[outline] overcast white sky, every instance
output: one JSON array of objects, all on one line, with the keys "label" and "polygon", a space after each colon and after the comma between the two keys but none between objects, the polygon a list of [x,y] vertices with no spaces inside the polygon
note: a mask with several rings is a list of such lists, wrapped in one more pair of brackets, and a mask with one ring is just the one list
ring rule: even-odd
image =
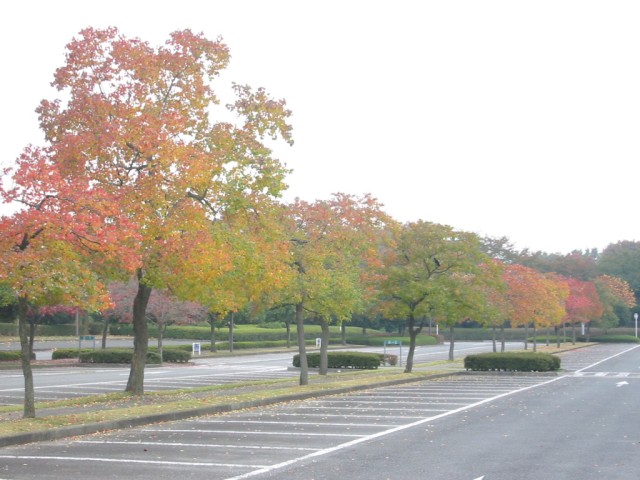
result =
[{"label": "overcast white sky", "polygon": [[0,53],[3,64],[0,86],[2,98],[0,161],[9,165],[28,143],[42,143],[34,110],[41,99],[55,96],[49,86],[54,70],[64,62],[64,47],[83,27],[117,26],[121,32],[159,45],[175,30],[188,28],[212,38],[221,36],[231,49],[232,61],[224,80],[266,87],[275,97],[284,97],[293,113],[295,147],[278,148],[277,155],[293,169],[286,198],[325,199],[333,192],[370,193],[384,204],[388,213],[400,221],[428,220],[491,236],[507,236],[519,248],[565,253],[575,249],[602,248],[617,241],[640,239],[636,205],[640,196],[640,5],[638,1],[541,0],[343,1],[213,0],[87,2],[66,0],[42,1],[13,2],[0,19]]}]

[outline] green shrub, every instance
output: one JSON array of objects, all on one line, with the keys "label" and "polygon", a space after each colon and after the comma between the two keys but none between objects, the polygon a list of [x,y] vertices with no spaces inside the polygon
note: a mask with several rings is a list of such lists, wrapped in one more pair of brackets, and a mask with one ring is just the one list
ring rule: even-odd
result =
[{"label": "green shrub", "polygon": [[186,351],[176,348],[163,348],[163,361],[167,362],[180,363],[189,362],[191,359],[191,351]]},{"label": "green shrub", "polygon": [[20,360],[21,356],[21,352],[19,351],[0,351],[0,361],[13,361]]},{"label": "green shrub", "polygon": [[260,328],[269,329],[286,329],[286,327],[285,322],[265,322],[258,325],[256,325]]},{"label": "green shrub", "polygon": [[79,358],[80,352],[85,353],[93,352],[95,349],[84,348],[79,352],[78,348],[60,348],[52,351],[52,359],[55,360],[62,359]]},{"label": "green shrub", "polygon": [[464,360],[464,365],[467,370],[484,371],[524,371],[528,372],[533,371],[554,371],[560,369],[560,358],[553,355],[543,353],[513,352],[507,352],[503,353],[485,353],[466,356]]},{"label": "green shrub", "polygon": [[[109,363],[122,364],[131,363],[133,353],[133,349],[97,349],[80,353],[80,363]],[[160,359],[158,353],[150,351],[147,353],[146,364],[156,364],[160,363]]]},{"label": "green shrub", "polygon": [[[347,343],[354,345],[383,346],[385,341],[401,341],[403,346],[408,346],[410,342],[409,337],[374,335],[351,334],[347,336]],[[438,339],[434,336],[430,335],[418,335],[416,338],[416,346],[435,345],[439,343]],[[390,346],[396,348],[398,346]]]},{"label": "green shrub", "polygon": [[[328,368],[337,368],[344,369],[348,368],[359,369],[376,369],[380,366],[381,360],[381,355],[374,353],[350,352],[328,352]],[[318,368],[320,365],[320,353],[309,353],[307,356],[308,368]],[[300,368],[300,358],[298,354],[293,357],[293,365]]]},{"label": "green shrub", "polygon": [[[608,343],[640,343],[640,339],[634,336],[630,335],[604,335],[602,336],[593,336],[589,338],[589,342]],[[576,340],[583,342],[587,341],[586,337],[581,336]]]},{"label": "green shrub", "polygon": [[15,323],[0,323],[0,335],[5,336],[17,336],[18,334],[17,327]]}]

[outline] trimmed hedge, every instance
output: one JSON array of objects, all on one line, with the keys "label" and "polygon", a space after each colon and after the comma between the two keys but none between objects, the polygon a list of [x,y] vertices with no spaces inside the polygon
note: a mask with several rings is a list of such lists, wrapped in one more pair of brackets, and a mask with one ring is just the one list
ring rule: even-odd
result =
[{"label": "trimmed hedge", "polygon": [[[358,369],[377,369],[380,365],[382,359],[380,354],[374,353],[350,352],[328,352],[328,368],[336,368],[345,369],[349,368]],[[320,365],[320,353],[309,353],[307,356],[308,368],[318,368]],[[300,368],[300,356],[298,354],[293,357],[293,365]]]},{"label": "trimmed hedge", "polygon": [[13,350],[14,351],[0,351],[0,361],[13,361],[20,360],[21,358],[21,353],[22,352]]},{"label": "trimmed hedge", "polygon": [[[179,345],[177,346],[167,346],[163,347],[163,353],[162,360],[166,362],[179,363],[183,363],[191,360],[192,345]],[[147,352],[159,355],[157,346],[150,347]]]},{"label": "trimmed hedge", "polygon": [[96,350],[92,348],[84,348],[79,352],[78,348],[61,348],[55,349],[52,353],[52,360],[67,359],[79,358],[79,353],[88,353]]},{"label": "trimmed hedge", "polygon": [[[605,336],[593,336],[589,338],[589,342],[608,343],[640,343],[640,339],[634,336],[630,335],[607,335]],[[587,338],[585,336],[581,336],[576,339],[582,342],[586,342]]]},{"label": "trimmed hedge", "polygon": [[[269,328],[262,328],[257,325],[236,325],[234,332],[234,342],[246,342],[279,341],[286,339],[286,328],[274,328],[271,324]],[[209,341],[211,337],[210,326],[189,326],[169,325],[165,331],[164,338]],[[118,324],[110,326],[110,335],[133,336],[133,328],[131,324]],[[305,325],[305,338],[311,340],[321,336],[320,325]],[[341,340],[341,334],[339,327],[330,326],[330,340],[335,343]],[[228,337],[228,328],[217,328],[216,339],[225,341]],[[149,337],[158,337],[158,331],[156,325],[148,324]],[[360,330],[354,327],[347,327],[347,333],[354,333]],[[295,327],[291,330],[295,331]]]},{"label": "trimmed hedge", "polygon": [[[356,345],[379,346],[383,346],[385,341],[389,341],[393,340],[402,342],[402,345],[408,347],[410,342],[409,337],[376,335],[364,335],[361,334],[357,335],[347,335],[347,343]],[[432,335],[418,335],[416,338],[416,346],[432,345],[436,345],[443,342],[442,335],[439,339]],[[393,348],[398,346],[389,346]]]},{"label": "trimmed hedge", "polygon": [[522,371],[527,372],[536,371],[540,372],[551,371],[557,371],[560,367],[560,357],[545,353],[511,352],[503,353],[485,353],[465,356],[464,365],[467,370],[482,371]]},{"label": "trimmed hedge", "polygon": [[[80,363],[109,363],[124,364],[131,363],[133,353],[132,349],[98,349],[85,352],[80,352]],[[147,352],[146,364],[160,364],[160,358],[158,354],[154,352]]]},{"label": "trimmed hedge", "polygon": [[14,323],[0,323],[0,335],[5,336],[17,336],[18,334],[18,328],[16,324]]}]

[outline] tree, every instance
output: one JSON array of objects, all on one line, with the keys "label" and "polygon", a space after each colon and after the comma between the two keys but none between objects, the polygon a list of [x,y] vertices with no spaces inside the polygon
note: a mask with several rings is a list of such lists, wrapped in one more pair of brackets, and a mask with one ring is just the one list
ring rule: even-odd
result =
[{"label": "tree", "polygon": [[587,282],[571,278],[566,279],[570,292],[566,302],[566,314],[565,321],[571,322],[572,328],[572,336],[574,344],[576,340],[575,324],[578,323],[588,324],[591,320],[599,319],[602,315],[604,310],[596,286],[593,282]]},{"label": "tree", "polygon": [[510,320],[513,327],[525,326],[525,350],[528,344],[528,326],[534,326],[534,352],[536,348],[536,335],[538,326],[549,326],[559,323],[564,315],[564,299],[568,293],[562,282],[559,282],[557,277],[545,275],[529,267],[521,265],[507,265],[504,270],[504,280],[507,285],[506,297],[511,305],[511,315]]},{"label": "tree", "polygon": [[33,332],[30,328],[30,318],[38,307],[50,305],[73,305],[77,307],[92,309],[100,308],[108,302],[103,286],[97,277],[88,266],[88,259],[81,254],[78,246],[63,240],[69,232],[66,228],[74,229],[68,223],[61,232],[54,224],[40,223],[40,219],[31,211],[22,211],[9,218],[0,218],[0,245],[3,267],[0,271],[0,280],[11,289],[18,307],[18,317],[21,352],[21,365],[25,382],[25,395],[23,415],[27,419],[35,416],[34,387],[31,360]]},{"label": "tree", "polygon": [[627,282],[634,292],[637,304],[640,297],[640,242],[636,241],[622,241],[608,245],[599,256],[597,264],[597,269],[600,274],[607,275],[619,278]]},{"label": "tree", "polygon": [[608,275],[601,275],[595,278],[595,283],[603,308],[603,314],[599,324],[606,329],[614,327],[620,324],[621,318],[616,312],[619,311],[623,312],[622,317],[626,319],[631,317],[629,309],[635,306],[636,302],[634,292],[626,281],[619,278]]},{"label": "tree", "polygon": [[518,263],[520,263],[543,273],[556,273],[566,277],[575,278],[584,281],[593,279],[596,275],[596,267],[597,251],[590,251],[582,252],[577,250],[565,255],[557,254],[550,254],[543,252],[527,253],[522,255]]},{"label": "tree", "polygon": [[[162,362],[163,356],[163,339],[167,326],[174,324],[188,325],[207,318],[207,310],[197,303],[179,300],[168,291],[154,290],[150,296],[146,311],[147,319],[157,326],[158,335],[157,339],[158,353]],[[130,323],[132,319],[131,306],[137,291],[136,282],[132,280],[126,283],[120,282],[109,284],[109,292],[114,306],[103,314],[107,316],[116,316],[123,322]]]},{"label": "tree", "polygon": [[63,174],[71,178],[83,178],[112,195],[118,208],[137,228],[140,239],[129,247],[141,259],[136,274],[137,292],[133,302],[134,351],[126,392],[142,395],[148,336],[146,310],[152,290],[169,288],[167,266],[180,258],[185,276],[189,271],[188,264],[196,259],[188,256],[204,245],[216,242],[210,224],[270,201],[284,188],[283,180],[287,171],[264,144],[264,137],[283,138],[291,144],[291,127],[285,122],[290,114],[282,100],[272,100],[263,89],[253,90],[249,86],[233,85],[237,99],[226,107],[239,118],[237,123],[212,120],[220,113],[213,83],[229,62],[229,51],[220,39],[213,41],[187,30],[174,32],[163,46],[155,48],[140,40],[124,38],[115,28],[99,29],[87,28],[67,45],[66,64],[56,71],[53,84],[62,94],[60,99],[42,102],[38,110],[42,128]]},{"label": "tree", "polygon": [[72,177],[63,175],[53,148],[37,148],[28,146],[12,167],[6,170],[0,194],[5,202],[15,204],[20,208],[12,215],[0,218],[0,248],[2,265],[0,279],[12,293],[18,306],[19,328],[21,347],[22,368],[25,379],[25,396],[24,417],[36,416],[33,401],[33,382],[30,359],[28,316],[31,309],[49,305],[63,305],[89,309],[102,308],[108,301],[104,287],[96,272],[114,267],[123,270],[135,268],[138,259],[120,246],[129,241],[135,241],[136,237],[127,218],[115,206],[115,198],[99,186],[82,176]]},{"label": "tree", "polygon": [[379,234],[389,220],[378,202],[367,194],[360,197],[336,193],[330,200],[318,200],[312,203],[297,199],[285,209],[290,250],[290,259],[288,263],[291,275],[289,283],[280,291],[279,305],[294,305],[301,367],[300,385],[308,384],[308,368],[304,332],[304,318],[308,315],[320,320],[322,328],[321,363],[321,373],[326,373],[328,338],[328,322],[334,319],[340,323],[349,320],[352,314],[362,308],[365,297],[365,280],[364,267],[376,257]]},{"label": "tree", "polygon": [[393,230],[390,245],[383,249],[383,266],[381,272],[380,292],[381,296],[381,311],[390,318],[406,318],[410,343],[405,372],[412,372],[416,340],[424,325],[423,319],[431,316],[439,308],[444,313],[447,309],[447,290],[452,291],[453,276],[473,275],[478,271],[481,264],[487,262],[488,258],[481,250],[479,239],[475,234],[454,230],[451,226],[422,221],[407,223]]}]

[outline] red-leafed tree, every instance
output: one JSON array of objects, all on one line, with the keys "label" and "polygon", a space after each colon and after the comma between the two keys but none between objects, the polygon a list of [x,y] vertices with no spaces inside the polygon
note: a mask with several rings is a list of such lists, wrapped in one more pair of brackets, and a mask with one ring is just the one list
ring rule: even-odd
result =
[{"label": "red-leafed tree", "polygon": [[29,310],[49,305],[66,305],[89,309],[101,308],[108,304],[108,296],[96,272],[115,268],[119,270],[134,269],[137,265],[137,259],[126,246],[137,240],[135,234],[130,235],[132,225],[116,206],[117,199],[84,177],[68,177],[61,172],[53,150],[28,147],[20,157],[15,167],[5,171],[5,183],[0,192],[4,201],[18,206],[19,210],[12,215],[0,219],[0,279],[14,295],[18,308],[22,368],[25,379],[25,394],[24,417],[35,417],[33,397],[33,379],[30,362]]},{"label": "red-leafed tree", "polygon": [[[113,203],[137,228],[140,240],[130,248],[140,259],[136,272],[137,292],[133,302],[134,351],[126,391],[136,395],[144,392],[144,368],[148,344],[147,307],[152,289],[167,289],[175,278],[188,276],[193,253],[210,249],[200,247],[216,241],[212,224],[237,214],[259,211],[262,205],[272,202],[284,187],[283,181],[287,172],[263,141],[265,136],[291,141],[291,127],[286,123],[289,113],[283,101],[271,99],[262,89],[254,90],[246,86],[234,85],[235,100],[231,100],[222,122],[213,83],[229,62],[229,51],[221,40],[211,40],[187,30],[174,32],[163,46],[154,47],[137,38],[125,38],[114,28],[100,29],[86,28],[67,45],[65,64],[56,71],[53,84],[61,93],[60,98],[42,102],[38,110],[41,124],[59,170],[68,178],[84,178],[89,185],[98,186],[112,197]],[[210,258],[209,268],[218,271],[216,258]],[[230,110],[236,116],[237,122],[226,121]]]},{"label": "red-leafed tree", "polygon": [[[194,302],[179,300],[166,291],[154,290],[150,296],[146,311],[147,319],[157,327],[158,334],[157,339],[158,353],[162,362],[163,356],[163,340],[166,329],[169,325],[177,324],[184,325],[194,324],[207,318],[207,309],[201,305]],[[109,284],[109,291],[113,304],[112,308],[103,313],[107,316],[113,316],[119,318],[123,322],[128,323],[132,322],[132,315],[131,306],[137,292],[137,286],[135,280],[127,283],[121,282]]]},{"label": "red-leafed tree", "polygon": [[588,324],[593,320],[601,318],[604,310],[595,283],[588,281],[582,281],[572,278],[567,278],[566,281],[570,289],[570,293],[566,301],[566,312],[565,323],[570,323],[572,327],[572,337],[574,344],[576,340],[576,323]]}]

